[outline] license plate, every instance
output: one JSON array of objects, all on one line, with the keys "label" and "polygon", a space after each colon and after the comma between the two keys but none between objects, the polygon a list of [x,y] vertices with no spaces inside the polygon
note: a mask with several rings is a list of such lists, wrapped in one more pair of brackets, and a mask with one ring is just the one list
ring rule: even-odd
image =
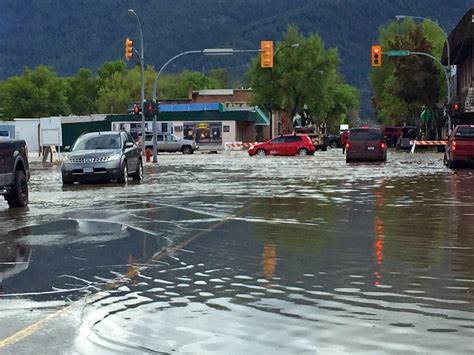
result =
[{"label": "license plate", "polygon": [[375,147],[367,147],[367,150],[375,150]]},{"label": "license plate", "polygon": [[84,173],[93,173],[93,168],[91,167],[84,167],[83,170]]}]

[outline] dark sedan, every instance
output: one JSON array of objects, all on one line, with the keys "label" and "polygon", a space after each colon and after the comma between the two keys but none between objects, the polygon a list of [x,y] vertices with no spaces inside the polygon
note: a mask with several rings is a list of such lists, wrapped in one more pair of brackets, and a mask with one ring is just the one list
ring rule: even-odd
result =
[{"label": "dark sedan", "polygon": [[76,182],[86,183],[99,181],[104,182],[112,180],[116,180],[120,183],[126,183],[129,176],[136,180],[141,180],[143,176],[143,167],[141,155],[141,151],[135,143],[132,136],[126,132],[96,132],[82,135],[76,141],[70,150],[70,153],[65,156],[62,166],[62,180],[64,185],[72,184]]}]

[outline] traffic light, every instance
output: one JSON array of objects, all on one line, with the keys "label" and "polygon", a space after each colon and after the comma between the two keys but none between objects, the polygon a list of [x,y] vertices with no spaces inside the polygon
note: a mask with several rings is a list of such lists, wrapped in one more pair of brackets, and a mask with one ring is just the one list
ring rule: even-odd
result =
[{"label": "traffic light", "polygon": [[372,67],[380,67],[382,64],[382,53],[381,46],[377,45],[373,45],[375,46],[372,46]]},{"label": "traffic light", "polygon": [[140,115],[140,111],[141,111],[138,104],[134,104],[133,109],[133,113],[136,115]]},{"label": "traffic light", "polygon": [[130,61],[133,56],[133,41],[128,38],[126,38],[125,43],[125,57],[127,61]]},{"label": "traffic light", "polygon": [[273,68],[273,54],[274,56],[273,49],[273,41],[261,41],[261,68]]},{"label": "traffic light", "polygon": [[156,112],[156,106],[154,102],[155,101],[149,100],[147,101],[145,101],[144,108],[145,116],[149,118],[153,118],[155,116]]},{"label": "traffic light", "polygon": [[454,103],[453,106],[453,111],[454,113],[458,113],[459,111],[459,103]]}]

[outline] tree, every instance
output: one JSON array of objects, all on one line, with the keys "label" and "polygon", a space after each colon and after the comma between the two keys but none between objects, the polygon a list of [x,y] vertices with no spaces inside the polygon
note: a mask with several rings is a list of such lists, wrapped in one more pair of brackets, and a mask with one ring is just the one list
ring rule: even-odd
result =
[{"label": "tree", "polygon": [[[326,49],[322,40],[317,34],[311,34],[306,38],[301,35],[296,27],[290,26],[282,42],[276,45],[274,60],[274,65],[272,69],[261,69],[259,57],[254,59],[250,70],[247,76],[247,80],[254,92],[253,103],[267,109],[284,111],[292,118],[297,112],[301,112],[306,105],[313,121],[328,123],[332,120],[337,121],[342,116],[347,114],[349,110],[358,106],[358,94],[356,89],[344,84],[341,76],[338,72],[339,56],[336,49]],[[346,105],[338,105],[336,95],[346,98]],[[299,48],[291,48],[291,44],[299,44]],[[330,117],[331,111],[335,115]]]},{"label": "tree", "polygon": [[99,89],[96,104],[99,113],[125,113],[131,101],[131,92],[125,81],[124,74],[120,72],[114,72],[102,85]]},{"label": "tree", "polygon": [[[374,90],[374,107],[380,122],[389,125],[415,124],[418,120],[422,105],[425,105],[434,111],[437,103],[446,95],[446,86],[443,74],[432,59],[422,56],[413,55],[408,57],[384,57],[382,67],[373,69],[370,75],[370,80]],[[379,42],[384,50],[393,49],[402,49],[430,53],[440,57],[444,43],[443,35],[435,25],[429,22],[425,21],[418,27],[412,19],[408,18],[401,22],[392,22],[386,26],[379,29]]]},{"label": "tree", "polygon": [[98,81],[92,74],[91,69],[81,68],[76,74],[68,79],[69,86],[68,89],[68,103],[73,114],[80,115],[86,115],[96,112],[95,101],[97,100],[98,92]]},{"label": "tree", "polygon": [[16,117],[43,117],[69,114],[69,107],[67,101],[67,93],[68,85],[65,79],[58,77],[52,68],[42,65],[40,65],[33,70],[26,68],[21,76],[14,76],[9,78],[2,84],[0,98],[0,106],[4,110],[4,119],[12,119]]},{"label": "tree", "polygon": [[221,69],[216,69],[209,71],[208,76],[210,79],[215,80],[219,83],[220,88],[229,88],[230,82],[231,84],[232,79],[231,75],[224,69],[220,68]]},{"label": "tree", "polygon": [[100,82],[98,86],[102,86],[106,80],[110,79],[115,73],[125,74],[127,70],[127,66],[125,62],[121,60],[118,60],[114,61],[109,61],[104,63],[98,70],[98,78]]},{"label": "tree", "polygon": [[189,90],[212,89],[218,89],[222,88],[219,81],[216,79],[206,76],[199,72],[185,70],[178,75],[168,74],[161,76],[158,88],[158,94],[159,98],[168,99],[187,98]]}]

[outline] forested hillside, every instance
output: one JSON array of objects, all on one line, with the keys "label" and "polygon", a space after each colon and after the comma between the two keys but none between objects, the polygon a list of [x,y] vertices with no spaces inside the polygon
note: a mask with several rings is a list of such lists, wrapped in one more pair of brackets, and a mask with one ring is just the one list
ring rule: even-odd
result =
[{"label": "forested hillside", "polygon": [[[132,1],[116,0],[77,0],[73,1],[51,0],[0,0],[0,79],[20,73],[24,66],[34,67],[40,63],[54,67],[60,74],[71,75],[81,67],[86,67],[96,70],[105,61],[123,58],[125,36],[132,37],[138,45],[138,29],[136,19],[127,13],[128,8],[134,8],[142,20],[145,43],[145,61],[158,68],[170,57],[185,50],[221,47],[231,47],[239,49],[257,49],[261,39],[280,39],[290,23],[298,26],[303,33],[318,32],[329,47],[338,47],[342,60],[341,67],[347,81],[360,89],[364,100],[362,106],[365,112],[369,112],[371,91],[367,80],[369,68],[369,48],[376,40],[378,27],[393,19],[395,15],[402,14],[430,17],[440,21],[441,25],[449,31],[457,22],[472,3],[468,0],[236,0],[136,0]],[[188,57],[176,62],[169,70],[176,71],[190,69],[207,71],[217,67],[224,67],[237,77],[242,77],[249,66],[249,54],[230,57]]]}]

